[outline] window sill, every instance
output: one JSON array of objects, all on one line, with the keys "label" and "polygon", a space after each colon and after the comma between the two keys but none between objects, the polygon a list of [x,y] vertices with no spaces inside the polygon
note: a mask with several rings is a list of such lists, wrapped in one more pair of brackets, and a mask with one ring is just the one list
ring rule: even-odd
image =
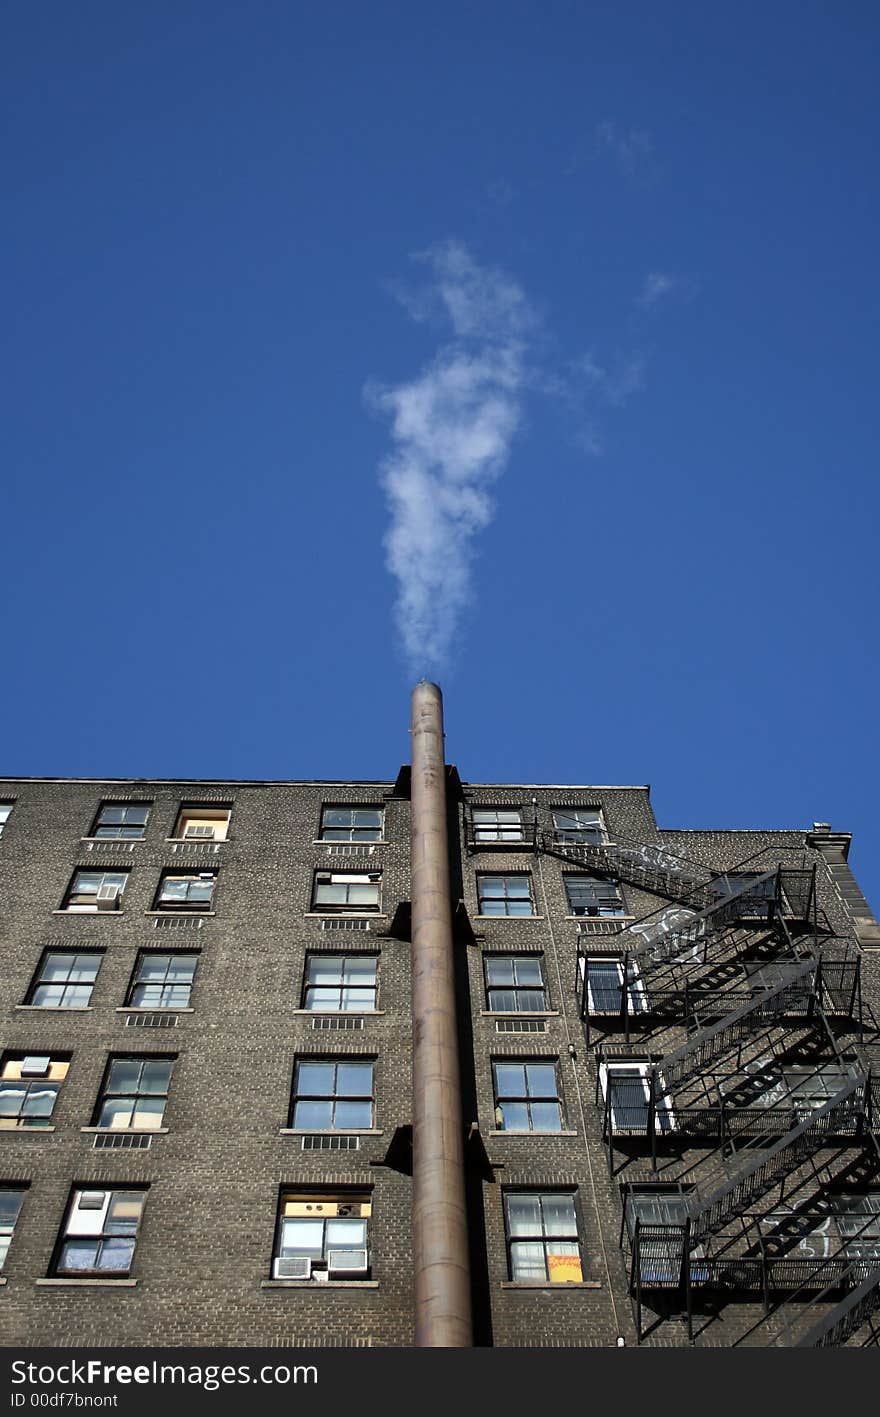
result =
[{"label": "window sill", "polygon": [[62,915],[76,917],[86,915],[90,917],[106,917],[117,918],[125,913],[123,908],[118,908],[111,910],[99,910],[95,907],[78,907],[74,908],[60,908],[52,911],[51,915]]},{"label": "window sill", "polygon": [[93,1006],[70,1006],[66,1007],[52,1006],[26,1005],[14,1005],[15,1011],[37,1011],[66,1014],[76,1012],[89,1012],[93,1011]]},{"label": "window sill", "polygon": [[519,923],[526,921],[542,921],[547,918],[542,915],[484,915],[478,914],[471,918],[481,921],[515,921]]},{"label": "window sill", "polygon": [[163,839],[166,844],[192,844],[216,846],[220,846],[231,840],[231,836],[219,839],[199,837],[185,837],[181,838],[167,837]]},{"label": "window sill", "polygon": [[634,921],[637,917],[630,915],[605,915],[567,914],[564,919],[576,922],[601,921],[608,921],[616,923],[625,924]]},{"label": "window sill", "polygon": [[291,1128],[279,1129],[279,1136],[310,1136],[314,1135],[329,1136],[384,1136],[384,1129],[359,1129],[355,1128],[337,1129]]},{"label": "window sill", "polygon": [[158,1006],[154,1007],[142,1006],[132,1006],[130,1007],[116,1007],[115,1012],[126,1014],[169,1014],[192,1013],[196,1012],[193,1007],[180,1007]]},{"label": "window sill", "polygon": [[597,1290],[603,1287],[600,1281],[560,1282],[554,1283],[548,1281],[534,1282],[502,1281],[500,1287],[509,1290],[535,1290],[548,1291]]},{"label": "window sill", "polygon": [[335,911],[320,912],[314,911],[304,912],[303,918],[310,919],[351,919],[386,920],[390,917],[385,912],[371,911],[366,910],[356,911],[339,910]]},{"label": "window sill", "polygon": [[150,917],[157,917],[161,918],[172,917],[178,918],[183,917],[196,917],[200,918],[216,916],[217,912],[212,910],[206,910],[191,908],[187,908],[175,909],[171,908],[160,910],[149,910],[144,912],[145,916]]},{"label": "window sill", "polygon": [[365,1009],[350,1011],[314,1010],[301,1008],[290,1011],[294,1015],[308,1017],[332,1017],[337,1018],[370,1017],[385,1016],[385,1010],[371,1010]]},{"label": "window sill", "polygon": [[560,1012],[555,1010],[533,1011],[501,1011],[480,1009],[480,1015],[489,1018],[518,1019],[529,1020],[527,1019],[558,1017]]},{"label": "window sill", "polygon": [[113,847],[121,843],[130,848],[142,843],[147,839],[145,837],[137,838],[104,838],[84,836],[80,838],[81,842]]},{"label": "window sill", "polygon": [[81,1133],[101,1135],[124,1136],[159,1135],[168,1134],[170,1129],[166,1127],[155,1127],[139,1129],[127,1128],[113,1128],[94,1126],[84,1126],[79,1129]]},{"label": "window sill", "polygon": [[578,1132],[571,1130],[543,1131],[536,1130],[524,1131],[505,1130],[491,1130],[486,1134],[490,1137],[499,1138],[516,1137],[520,1138],[535,1137],[548,1138],[552,1137],[573,1138],[578,1136]]},{"label": "window sill", "polygon": [[65,1278],[45,1278],[36,1280],[35,1285],[43,1287],[68,1287],[72,1286],[79,1287],[135,1287],[138,1281],[130,1278],[111,1279],[94,1277],[90,1278]]},{"label": "window sill", "polygon": [[325,839],[314,839],[311,845],[318,846],[382,846],[389,845],[392,843],[387,839],[364,841],[333,841]]},{"label": "window sill", "polygon": [[17,1135],[21,1133],[27,1133],[31,1134],[42,1133],[51,1133],[55,1131],[55,1125],[48,1125],[44,1127],[36,1126],[22,1125],[13,1127],[0,1127],[0,1137],[8,1135]]},{"label": "window sill", "polygon": [[262,1280],[260,1288],[265,1289],[287,1289],[291,1288],[316,1291],[323,1293],[330,1290],[349,1289],[365,1290],[378,1289],[378,1281],[334,1281],[320,1282],[312,1280],[282,1280]]}]

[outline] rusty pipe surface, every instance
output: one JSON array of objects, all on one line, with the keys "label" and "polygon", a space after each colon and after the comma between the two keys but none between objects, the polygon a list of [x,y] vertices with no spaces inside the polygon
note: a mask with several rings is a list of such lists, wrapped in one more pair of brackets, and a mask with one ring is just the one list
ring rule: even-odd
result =
[{"label": "rusty pipe surface", "polygon": [[416,1346],[472,1347],[471,1298],[464,1174],[464,1143],[461,1110],[447,824],[442,695],[438,685],[422,681],[412,693],[411,858],[413,1010],[413,1240]]}]

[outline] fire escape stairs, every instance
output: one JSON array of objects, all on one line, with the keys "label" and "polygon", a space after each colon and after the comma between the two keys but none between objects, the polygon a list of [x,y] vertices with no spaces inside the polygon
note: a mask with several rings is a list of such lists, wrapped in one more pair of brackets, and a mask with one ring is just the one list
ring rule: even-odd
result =
[{"label": "fire escape stairs", "polygon": [[713,878],[712,873],[656,845],[621,841],[615,842],[570,842],[561,840],[556,833],[541,833],[540,849],[568,863],[602,876],[622,881],[671,901],[686,902],[702,906],[711,903],[711,893],[706,889]]}]

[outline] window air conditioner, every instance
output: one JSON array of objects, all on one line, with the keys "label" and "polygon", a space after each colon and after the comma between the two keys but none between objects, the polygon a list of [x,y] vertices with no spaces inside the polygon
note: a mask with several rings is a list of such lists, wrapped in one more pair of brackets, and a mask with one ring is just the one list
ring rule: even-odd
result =
[{"label": "window air conditioner", "polygon": [[358,1250],[329,1250],[327,1256],[327,1271],[330,1276],[347,1274],[354,1275],[365,1275],[368,1270],[368,1255],[365,1249]]},{"label": "window air conditioner", "polygon": [[310,1257],[279,1257],[274,1260],[274,1278],[279,1279],[296,1279],[307,1280],[312,1278],[312,1261]]},{"label": "window air conditioner", "polygon": [[215,828],[212,824],[188,823],[185,828],[184,833],[184,839],[192,839],[213,840],[215,833]]},{"label": "window air conditioner", "polygon": [[119,908],[120,893],[118,885],[103,885],[98,888],[96,899],[96,903],[98,911],[114,910]]}]

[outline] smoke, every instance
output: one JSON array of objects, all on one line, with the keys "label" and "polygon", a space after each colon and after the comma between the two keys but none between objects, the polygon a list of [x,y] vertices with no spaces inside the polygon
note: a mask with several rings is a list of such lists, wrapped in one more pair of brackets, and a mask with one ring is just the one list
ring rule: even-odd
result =
[{"label": "smoke", "polygon": [[416,292],[396,291],[412,318],[420,322],[439,316],[452,334],[416,379],[394,386],[368,386],[365,395],[372,406],[390,419],[393,450],[381,467],[381,480],[391,511],[391,525],[384,540],[387,567],[397,581],[396,619],[411,674],[437,674],[447,665],[463,608],[469,600],[473,537],[488,525],[494,513],[491,485],[503,471],[521,421],[527,339],[537,320],[518,285],[501,272],[478,265],[463,245],[450,240],[417,257],[428,270],[428,285]]}]

